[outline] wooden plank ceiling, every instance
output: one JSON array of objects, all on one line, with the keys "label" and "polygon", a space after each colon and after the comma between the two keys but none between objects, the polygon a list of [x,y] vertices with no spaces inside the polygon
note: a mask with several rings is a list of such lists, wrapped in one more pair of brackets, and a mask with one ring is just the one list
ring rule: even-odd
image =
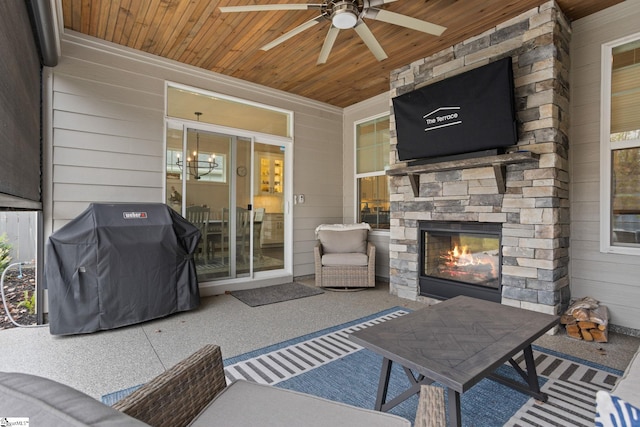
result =
[{"label": "wooden plank ceiling", "polygon": [[[539,0],[401,0],[379,7],[447,27],[446,31],[438,37],[386,23],[365,19],[367,24],[388,55],[388,59],[378,62],[353,29],[341,30],[326,64],[315,64],[331,22],[324,21],[268,51],[261,51],[260,47],[297,26],[319,15],[319,10],[276,11],[221,14],[219,6],[283,3],[322,3],[320,0],[61,0],[65,28],[122,45],[216,72],[342,107],[348,106],[388,90],[390,72],[414,61],[428,56],[478,34],[544,2]],[[557,0],[571,21],[619,3],[623,0]]]}]

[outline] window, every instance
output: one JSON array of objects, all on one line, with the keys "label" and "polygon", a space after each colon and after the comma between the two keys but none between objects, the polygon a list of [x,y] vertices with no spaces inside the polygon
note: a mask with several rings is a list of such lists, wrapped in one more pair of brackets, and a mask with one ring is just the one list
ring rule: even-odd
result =
[{"label": "window", "polygon": [[389,129],[389,115],[367,120],[356,124],[356,177],[358,222],[368,222],[373,229],[390,229],[390,210],[388,178],[385,172],[389,165],[390,142]]},{"label": "window", "polygon": [[640,34],[603,46],[602,121],[602,133],[601,138],[602,156],[601,174],[602,178],[601,197],[601,251],[606,252],[633,254],[640,254]]},{"label": "window", "polygon": [[194,112],[198,111],[203,114],[197,121],[211,124],[290,138],[293,134],[292,117],[291,112],[244,100],[176,84],[171,82],[167,87],[166,108],[167,116],[189,120],[195,120]]}]

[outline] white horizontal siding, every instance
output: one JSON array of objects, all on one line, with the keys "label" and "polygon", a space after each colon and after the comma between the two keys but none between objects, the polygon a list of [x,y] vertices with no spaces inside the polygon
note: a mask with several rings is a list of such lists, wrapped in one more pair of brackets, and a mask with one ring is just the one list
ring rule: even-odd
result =
[{"label": "white horizontal siding", "polygon": [[59,229],[58,228],[77,216],[85,210],[88,206],[86,201],[78,202],[57,200],[59,201],[56,201],[54,210],[51,215],[56,219],[56,224],[55,229]]},{"label": "white horizontal siding", "polygon": [[306,203],[293,208],[294,222],[294,275],[313,274],[313,251],[308,232],[329,219],[339,219],[342,215],[342,109],[185,65],[66,31],[62,38],[62,56],[58,66],[51,70],[50,89],[51,117],[50,166],[45,180],[46,190],[45,222],[49,233],[63,225],[83,211],[92,202],[164,202],[163,186],[164,130],[164,89],[167,81],[183,84],[294,111],[293,193],[306,195]]},{"label": "white horizontal siding", "polygon": [[[53,229],[67,222],[83,211],[90,202],[154,202],[162,199],[163,172],[163,91],[155,94],[143,89],[145,84],[132,78],[131,73],[67,57],[65,66],[54,69],[52,104],[53,143],[51,153],[52,169],[51,184]],[[154,88],[164,87],[156,82]]]},{"label": "white horizontal siding", "polygon": [[56,183],[77,183],[81,177],[83,185],[107,185],[122,187],[132,187],[130,186],[156,188],[158,179],[163,179],[163,174],[154,171],[134,170],[129,170],[125,173],[115,174],[109,169],[104,169],[81,166],[74,166],[56,165],[55,168]]},{"label": "white horizontal siding", "polygon": [[[101,44],[92,52],[84,47],[88,45],[82,42],[76,45],[65,45],[64,58],[59,65],[65,67],[65,76],[74,78],[78,80],[84,80],[89,84],[96,82],[101,86],[110,86],[121,91],[123,87],[131,89],[111,98],[115,101],[125,103],[130,98],[144,96],[135,104],[152,106],[149,101],[158,97],[158,94],[163,94],[164,88],[164,79],[159,76],[145,72],[142,69],[149,69],[147,64],[136,61],[128,61],[126,56],[119,56],[114,52],[109,56],[114,61],[105,61],[105,45]],[[162,96],[154,102],[162,106],[165,98]],[[91,92],[91,88],[86,88],[82,93]],[[59,89],[64,92],[64,85]],[[138,72],[131,69],[139,68]],[[78,87],[76,82],[72,87]],[[96,64],[101,64],[97,69]]]},{"label": "white horizontal siding", "polygon": [[385,232],[374,232],[370,234],[369,240],[376,246],[376,276],[388,278],[389,276],[389,234]]},{"label": "white horizontal siding", "polygon": [[134,138],[126,136],[122,137],[114,135],[108,135],[92,133],[88,134],[84,132],[65,129],[54,129],[54,138],[57,142],[56,147],[87,150],[146,155],[153,153],[157,153],[157,141]]},{"label": "white horizontal siding", "polygon": [[137,121],[141,119],[153,119],[157,118],[159,110],[143,107],[139,105],[135,107],[130,105],[103,99],[99,102],[94,98],[61,92],[56,92],[54,99],[54,109],[57,111],[82,111],[85,115],[116,119],[126,121]]},{"label": "white horizontal siding", "polygon": [[[143,187],[129,186],[125,188],[112,185],[108,182],[101,185],[78,183],[74,184],[56,184],[54,188],[53,196],[55,200],[62,202],[79,202],[95,200],[106,203],[129,202],[157,202],[162,199],[158,195],[156,190]],[[86,203],[85,208],[89,205]]]},{"label": "white horizontal siding", "polygon": [[572,200],[577,203],[584,202],[592,202],[599,203],[599,183],[591,181],[592,182],[579,182],[574,184],[573,189]]},{"label": "white horizontal siding", "polygon": [[293,205],[295,232],[293,246],[295,257],[294,277],[314,274],[315,268],[313,252],[315,241],[313,231],[320,223],[340,222],[342,207],[342,195],[339,189],[342,185],[342,148],[341,125],[337,128],[331,117],[324,114],[313,116],[306,112],[296,113],[294,119],[295,127],[293,194],[305,194],[305,203]]},{"label": "white horizontal siding", "polygon": [[599,229],[594,229],[592,221],[583,221],[575,219],[572,219],[571,224],[571,235],[576,237],[575,241],[592,241],[599,242]]},{"label": "white horizontal siding", "polygon": [[640,297],[640,259],[634,256],[606,254],[599,252],[600,193],[600,61],[602,44],[639,31],[640,13],[640,1],[625,2],[574,22],[571,46],[571,119],[570,150],[571,172],[571,240],[570,253],[571,287],[572,297],[592,296],[608,306],[613,324],[640,330],[640,310],[637,302]]},{"label": "white horizontal siding", "polygon": [[95,134],[142,139],[153,140],[157,142],[161,142],[162,136],[163,118],[161,114],[156,114],[155,120],[147,120],[143,122],[138,122],[127,120],[111,119],[111,118],[89,115],[82,111],[71,112],[63,111],[54,111],[53,122],[54,129],[63,129],[72,130],[85,133],[89,136]]},{"label": "white horizontal siding", "polygon": [[637,318],[637,308],[629,305],[629,301],[633,300],[637,301],[637,286],[625,286],[608,282],[596,281],[580,278],[572,279],[572,286],[580,289],[584,295],[597,295],[603,292],[610,292],[612,296],[608,298],[602,303],[607,305],[610,315],[610,322],[615,325],[625,326],[631,328],[636,329],[633,325],[633,320]]},{"label": "white horizontal siding", "polygon": [[132,110],[146,110],[157,113],[164,113],[164,92],[156,93],[151,93],[140,91],[135,87],[123,86],[116,86],[109,84],[104,84],[98,81],[89,81],[85,79],[67,75],[56,75],[54,82],[57,94],[65,95],[76,98],[71,102],[64,103],[65,98],[56,100],[58,108],[65,110],[67,105],[73,111],[78,111],[80,107],[85,108],[87,112],[98,111],[105,116],[123,117],[123,114],[114,109],[109,110],[104,106],[111,105],[124,111]]},{"label": "white horizontal siding", "polygon": [[[162,158],[157,156],[140,155],[136,154],[107,152],[79,149],[75,149],[64,147],[55,147],[53,154],[54,165],[66,165],[83,167],[98,168],[118,174],[127,171],[135,172],[139,171],[162,172]],[[59,181],[54,173],[54,182]]]},{"label": "white horizontal siding", "polygon": [[[599,148],[600,144],[598,140],[593,142],[585,142],[581,144],[577,143],[571,146],[577,149],[572,151],[573,161],[577,164],[583,164],[590,163],[599,164]],[[580,134],[584,132],[598,132],[598,129],[591,129],[587,125],[579,131],[578,130],[574,136],[578,141],[582,140],[584,141]]]}]

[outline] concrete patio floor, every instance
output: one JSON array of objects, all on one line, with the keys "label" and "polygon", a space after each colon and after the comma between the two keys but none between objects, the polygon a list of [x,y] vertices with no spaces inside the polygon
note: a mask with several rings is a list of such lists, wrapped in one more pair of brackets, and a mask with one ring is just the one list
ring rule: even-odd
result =
[{"label": "concrete patio floor", "polygon": [[[387,283],[381,282],[375,288],[357,292],[343,292],[327,291],[321,295],[252,308],[228,294],[204,298],[198,310],[177,314],[161,319],[118,329],[90,334],[63,337],[50,335],[48,327],[7,329],[0,331],[0,371],[24,372],[47,377],[69,385],[99,399],[102,395],[146,382],[208,343],[221,345],[224,359],[372,314],[395,306],[417,309],[424,307],[423,303],[398,298],[389,294]],[[618,369],[624,370],[640,344],[640,338],[610,332],[610,343],[602,344],[575,340],[562,334],[542,336],[535,344]],[[298,281],[313,285],[313,278]]]}]

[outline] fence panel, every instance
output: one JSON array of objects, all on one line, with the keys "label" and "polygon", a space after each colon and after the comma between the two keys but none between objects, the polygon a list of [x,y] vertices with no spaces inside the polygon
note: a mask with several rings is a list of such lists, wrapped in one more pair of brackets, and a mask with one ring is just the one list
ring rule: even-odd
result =
[{"label": "fence panel", "polygon": [[17,212],[9,211],[7,212],[0,212],[0,235],[6,233],[8,240],[12,246],[10,253],[13,262],[29,262],[35,260],[36,252],[36,239],[37,213],[33,212]]}]

